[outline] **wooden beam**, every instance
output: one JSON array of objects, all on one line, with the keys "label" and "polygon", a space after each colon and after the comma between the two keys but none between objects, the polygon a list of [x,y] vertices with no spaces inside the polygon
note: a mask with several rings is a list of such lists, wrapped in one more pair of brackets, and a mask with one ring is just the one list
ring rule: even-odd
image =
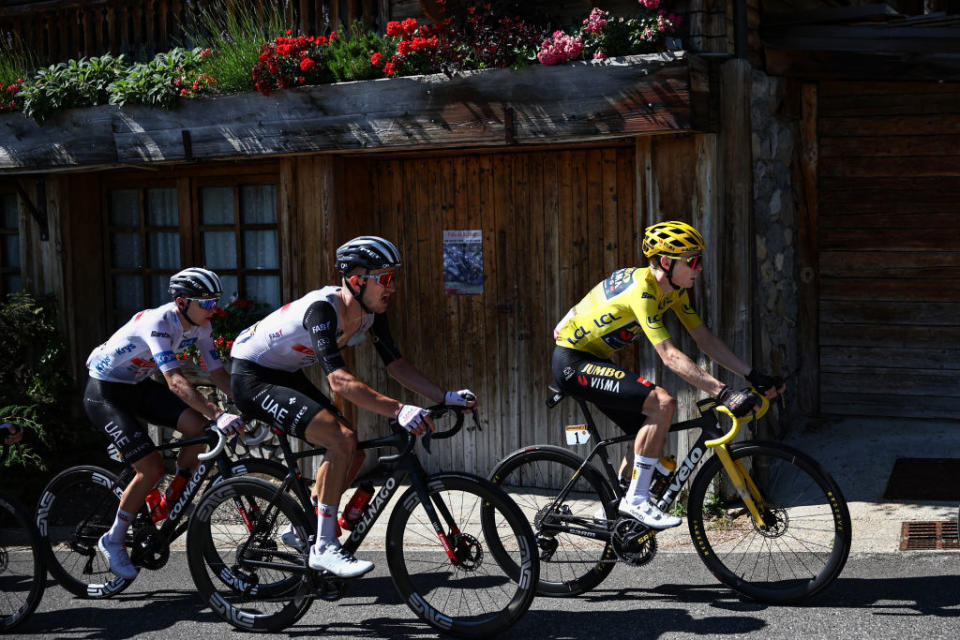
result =
[{"label": "wooden beam", "polygon": [[826,79],[875,79],[889,82],[928,80],[950,82],[960,81],[960,54],[865,53],[852,51],[791,51],[767,47],[765,51],[768,75],[796,77],[813,80]]},{"label": "wooden beam", "polygon": [[255,93],[186,101],[169,111],[139,106],[103,106],[76,110],[56,116],[41,127],[17,114],[0,117],[0,170],[45,169],[131,163],[177,162],[186,160],[183,131],[189,131],[193,158],[199,160],[310,153],[343,150],[504,146],[508,112],[513,112],[513,142],[518,145],[557,144],[620,139],[646,134],[697,130],[711,122],[709,67],[697,58],[692,61],[683,51],[547,67],[538,65],[517,71],[501,70],[465,73],[452,79],[439,75],[318,86],[277,92],[267,98]]},{"label": "wooden beam", "polygon": [[794,176],[798,197],[797,244],[798,292],[799,368],[797,384],[801,409],[804,414],[813,415],[820,411],[819,387],[819,321],[818,310],[819,272],[818,240],[819,236],[817,179],[818,175],[818,87],[814,84],[804,84],[801,90],[801,117],[799,155],[799,162],[794,164]]}]

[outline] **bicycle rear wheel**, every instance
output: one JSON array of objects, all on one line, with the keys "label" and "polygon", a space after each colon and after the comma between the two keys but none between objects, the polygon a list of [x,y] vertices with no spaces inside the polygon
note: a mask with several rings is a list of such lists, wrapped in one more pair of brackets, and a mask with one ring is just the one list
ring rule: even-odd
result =
[{"label": "bicycle rear wheel", "polygon": [[0,631],[6,632],[18,626],[34,611],[42,598],[45,589],[46,569],[39,534],[25,508],[6,494],[0,494]]},{"label": "bicycle rear wheel", "polygon": [[819,464],[807,455],[782,444],[766,442],[747,442],[729,446],[730,457],[745,470],[759,489],[762,499],[757,505],[765,522],[763,527],[758,526],[732,488],[718,457],[714,456],[705,465],[692,484],[688,502],[688,523],[691,535],[701,559],[720,581],[750,598],[773,604],[797,603],[812,597],[830,585],[840,573],[848,556],[851,540],[851,522],[846,503],[837,484]]},{"label": "bicycle rear wheel", "polygon": [[[288,496],[277,492],[277,487],[260,480],[241,477],[225,480],[208,491],[195,509],[188,528],[187,549],[191,574],[203,600],[223,619],[239,629],[250,631],[278,631],[292,625],[306,613],[312,601],[310,582],[302,570],[306,563],[304,551],[285,546],[281,538],[291,525],[300,540],[307,540],[310,529],[303,509]],[[257,563],[270,563],[269,567]]]},{"label": "bicycle rear wheel", "polygon": [[123,489],[115,475],[106,469],[92,466],[71,467],[57,475],[45,488],[37,506],[37,526],[48,562],[48,568],[58,583],[77,597],[95,599],[107,598],[125,590],[133,581],[117,577],[110,571],[108,562],[99,553],[97,546],[98,539],[109,530],[115,519]]},{"label": "bicycle rear wheel", "polygon": [[564,530],[568,528],[584,531],[584,524],[596,525],[596,515],[605,515],[610,522],[618,517],[611,490],[597,471],[589,467],[578,477],[564,500],[550,509],[564,484],[572,478],[583,461],[567,450],[552,446],[536,446],[519,450],[501,461],[491,474],[491,480],[503,489],[520,508],[533,528],[541,563],[538,594],[553,597],[578,595],[594,588],[608,576],[617,561],[614,549],[608,541]]},{"label": "bicycle rear wheel", "polygon": [[429,497],[455,557],[450,558],[414,487],[408,490],[399,498],[390,519],[387,531],[387,559],[392,579],[403,601],[426,622],[440,631],[463,637],[482,638],[497,634],[512,626],[528,609],[534,597],[539,569],[532,532],[523,515],[502,491],[486,480],[465,474],[445,473],[428,478]]}]

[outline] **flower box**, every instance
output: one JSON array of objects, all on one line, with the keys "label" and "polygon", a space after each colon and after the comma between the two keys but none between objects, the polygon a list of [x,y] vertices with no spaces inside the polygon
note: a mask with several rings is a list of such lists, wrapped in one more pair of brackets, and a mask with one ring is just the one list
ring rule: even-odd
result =
[{"label": "flower box", "polygon": [[19,114],[0,115],[0,171],[90,167],[353,150],[470,147],[571,143],[667,132],[710,130],[709,66],[701,59],[679,51],[547,66],[535,65],[515,71],[504,69],[467,72],[456,76],[428,75],[304,87],[277,92],[268,97],[256,93],[191,100],[170,111],[138,106],[117,107],[110,105],[70,110],[55,116],[41,126]]}]

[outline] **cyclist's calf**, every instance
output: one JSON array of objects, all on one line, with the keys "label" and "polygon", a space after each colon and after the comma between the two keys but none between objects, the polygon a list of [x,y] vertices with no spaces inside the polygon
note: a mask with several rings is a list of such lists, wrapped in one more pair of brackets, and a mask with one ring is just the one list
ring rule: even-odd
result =
[{"label": "cyclist's calf", "polygon": [[646,398],[643,407],[643,411],[646,417],[646,422],[638,434],[634,450],[647,457],[658,457],[666,439],[667,434],[676,412],[677,403],[674,397],[661,387],[655,387]]}]

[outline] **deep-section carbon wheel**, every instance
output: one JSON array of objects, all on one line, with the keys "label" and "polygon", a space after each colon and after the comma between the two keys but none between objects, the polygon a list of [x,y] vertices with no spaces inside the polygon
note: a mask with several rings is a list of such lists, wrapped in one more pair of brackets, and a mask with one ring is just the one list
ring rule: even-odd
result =
[{"label": "deep-section carbon wheel", "polygon": [[688,502],[688,523],[693,541],[704,563],[720,581],[751,598],[770,603],[797,603],[812,597],[834,581],[845,564],[851,543],[851,522],[846,503],[838,486],[825,470],[810,457],[785,445],[767,442],[746,442],[728,447],[731,457],[752,479],[762,498],[757,502],[764,524],[757,525],[734,490],[718,456],[713,456],[704,466],[692,484]]},{"label": "deep-section carbon wheel", "polygon": [[18,626],[35,610],[44,593],[46,578],[46,568],[39,534],[25,508],[6,494],[0,493],[0,631],[8,631]]},{"label": "deep-section carbon wheel", "polygon": [[530,527],[519,510],[502,491],[486,480],[465,474],[445,473],[428,478],[429,499],[444,534],[439,535],[429,514],[415,488],[409,489],[398,501],[391,516],[387,531],[387,559],[393,581],[404,602],[426,622],[440,631],[463,637],[485,638],[507,630],[528,609],[534,597],[538,573],[538,561]]},{"label": "deep-section carbon wheel", "polygon": [[582,461],[569,451],[553,446],[533,446],[514,452],[498,464],[491,474],[491,480],[505,491],[521,509],[533,528],[541,564],[538,594],[549,596],[574,596],[594,588],[608,576],[617,560],[613,546],[606,540],[591,536],[587,527],[605,528],[618,518],[611,491],[598,472],[589,467],[578,477],[563,500],[554,505],[560,489],[574,476]]},{"label": "deep-section carbon wheel", "polygon": [[276,486],[260,480],[241,477],[223,481],[205,494],[192,515],[188,531],[187,548],[191,574],[203,600],[222,618],[239,629],[251,631],[278,631],[296,622],[310,608],[312,594],[302,570],[305,565],[305,551],[284,543],[283,534],[293,532],[295,541],[308,540],[309,528],[304,510],[285,494],[278,494]]},{"label": "deep-section carbon wheel", "polygon": [[[117,577],[110,571],[108,563],[99,552],[97,546],[99,538],[109,530],[115,519],[123,489],[115,475],[106,469],[90,466],[71,467],[60,473],[45,488],[38,503],[36,522],[45,551],[49,570],[58,583],[77,597],[97,599],[109,597],[126,589],[133,581]],[[131,549],[132,539],[128,534],[127,549]]]}]

